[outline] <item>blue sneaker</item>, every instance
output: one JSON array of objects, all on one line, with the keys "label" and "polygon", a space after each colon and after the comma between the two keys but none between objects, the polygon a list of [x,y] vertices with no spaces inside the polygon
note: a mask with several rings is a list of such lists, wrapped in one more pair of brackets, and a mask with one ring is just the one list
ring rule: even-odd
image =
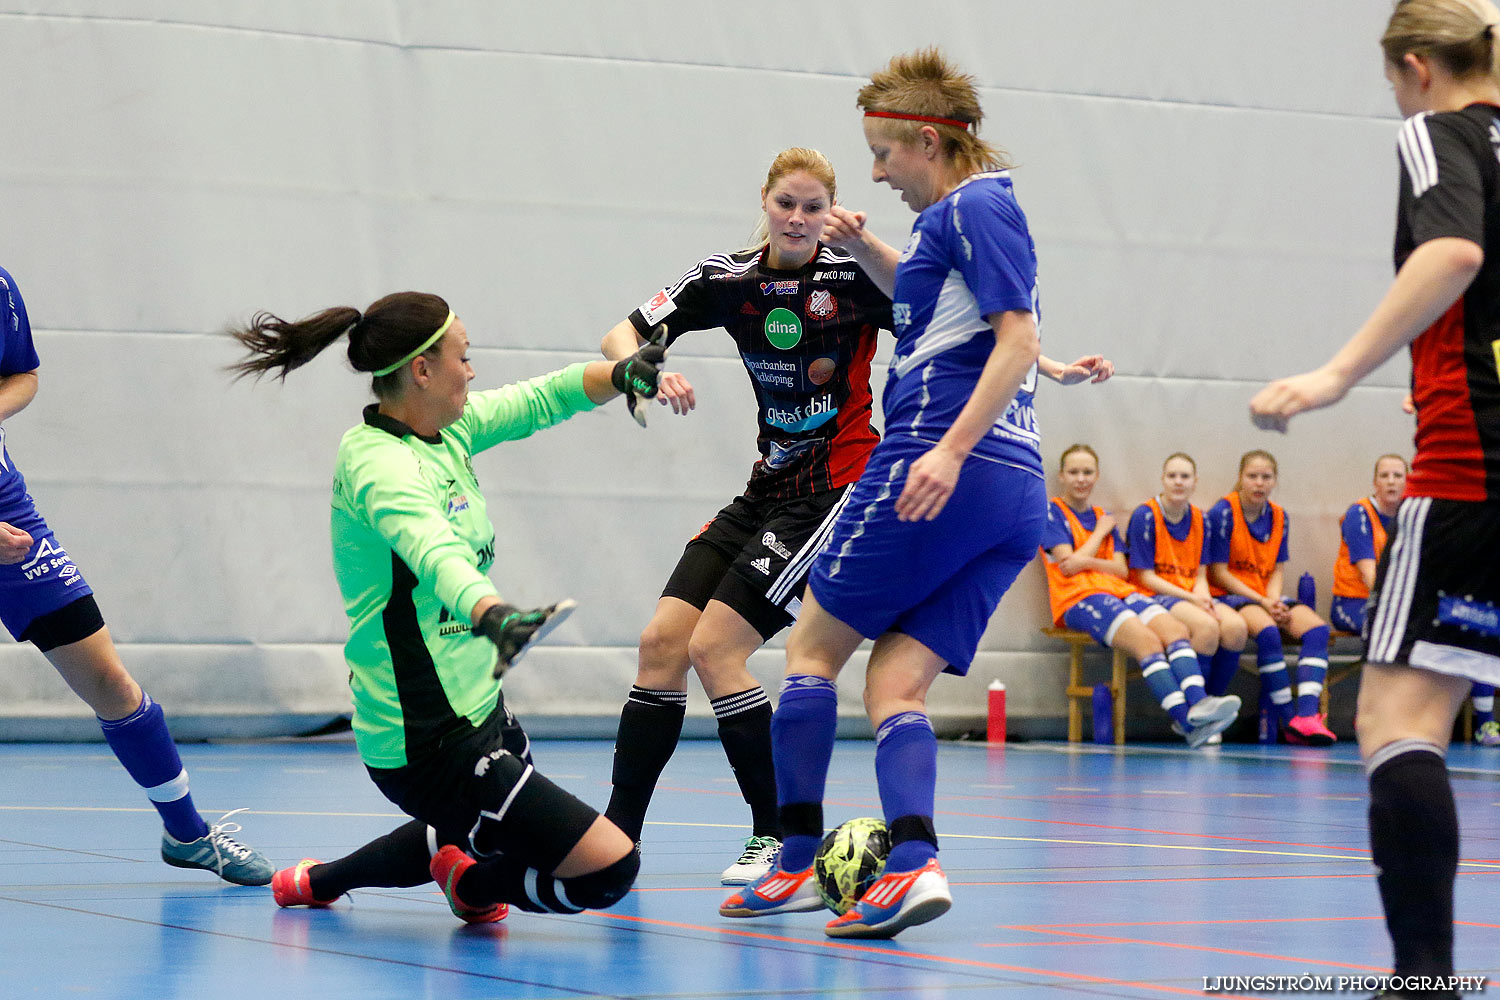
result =
[{"label": "blue sneaker", "polygon": [[225,822],[229,817],[245,810],[238,809],[225,814],[218,823],[211,825],[207,836],[188,842],[180,842],[164,831],[160,849],[162,860],[170,866],[211,871],[224,880],[238,885],[265,885],[272,881],[274,870],[270,862],[259,852],[233,839],[229,834],[239,832],[240,826],[236,823]]},{"label": "blue sneaker", "polygon": [[946,912],[953,903],[946,877],[935,858],[916,871],[885,873],[868,888],[854,907],[825,926],[827,936],[842,938],[890,938],[906,927],[931,921]]},{"label": "blue sneaker", "polygon": [[720,915],[727,917],[755,917],[794,912],[803,912],[822,909],[824,905],[817,889],[813,865],[799,872],[787,872],[776,866],[739,892],[729,897],[719,908]]}]

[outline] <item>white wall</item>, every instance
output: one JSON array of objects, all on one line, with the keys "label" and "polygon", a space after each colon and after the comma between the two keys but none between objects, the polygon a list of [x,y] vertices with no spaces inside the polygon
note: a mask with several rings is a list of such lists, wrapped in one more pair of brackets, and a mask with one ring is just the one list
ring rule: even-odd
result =
[{"label": "white wall", "polygon": [[[332,453],[367,394],[336,351],[280,384],[230,384],[220,367],[237,356],[219,330],[263,307],[290,317],[411,287],[443,293],[469,325],[480,385],[502,383],[595,355],[600,334],[701,256],[740,244],[753,224],[765,168],[780,147],[816,145],[841,169],[841,196],[891,242],[903,241],[912,217],[889,190],[871,184],[853,95],[892,53],[938,42],[979,80],[988,117],[981,134],[1011,150],[1041,259],[1045,351],[1063,359],[1098,349],[1115,359],[1120,374],[1107,386],[1041,390],[1047,461],[1073,440],[1090,441],[1105,460],[1099,498],[1123,513],[1153,490],[1161,458],[1179,448],[1198,457],[1204,506],[1229,488],[1240,452],[1268,446],[1282,459],[1279,497],[1295,522],[1289,578],[1313,569],[1326,596],[1338,514],[1365,489],[1377,453],[1409,450],[1410,425],[1399,409],[1407,363],[1393,361],[1335,411],[1306,418],[1285,438],[1253,431],[1244,412],[1257,382],[1317,363],[1352,331],[1389,280],[1396,124],[1375,44],[1389,5],[1272,0],[1261,4],[970,1],[921,6],[891,3],[636,4],[258,0],[59,0],[0,11],[5,127],[0,134],[0,260],[25,292],[43,361],[40,397],[7,425],[8,443],[42,508],[94,587],[130,667],[179,716],[338,713],[347,703],[338,646],[345,627],[329,564],[326,515]],[[699,387],[699,412],[637,430],[617,404],[476,462],[499,532],[495,579],[517,603],[575,595],[584,609],[509,684],[525,715],[616,713],[634,668],[634,642],[685,539],[742,485],[755,452],[750,388],[724,334],[702,333],[681,342],[673,358]],[[990,677],[1009,680],[1013,715],[1060,715],[1061,655],[1035,632],[1047,616],[1040,571],[1032,567],[1001,605],[970,680],[935,687],[936,712],[978,716]],[[45,717],[86,715],[31,647],[0,646],[0,713]],[[771,651],[753,661],[769,684],[780,674]]]}]

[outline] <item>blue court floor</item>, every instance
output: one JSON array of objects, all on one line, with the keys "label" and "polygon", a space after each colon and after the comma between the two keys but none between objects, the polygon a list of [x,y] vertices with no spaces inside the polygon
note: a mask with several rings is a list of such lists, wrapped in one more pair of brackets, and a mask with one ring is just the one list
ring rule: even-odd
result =
[{"label": "blue court floor", "polygon": [[[1164,746],[942,744],[937,823],[956,904],[946,916],[886,942],[837,943],[821,934],[824,915],[798,914],[755,921],[719,919],[717,877],[747,835],[747,815],[717,742],[685,742],[674,757],[652,808],[638,889],[615,909],[569,917],[514,913],[503,924],[465,928],[450,915],[436,887],[361,891],[326,911],[277,910],[268,888],[233,887],[159,862],[155,815],[103,745],[0,745],[0,997],[333,1000],[337,998],[809,998],[1020,998],[1196,996],[1230,976],[1365,977],[1388,970],[1389,952],[1366,846],[1364,782],[1352,745],[1320,750],[1232,745],[1204,753]],[[350,741],[188,745],[183,753],[204,813],[244,807],[242,836],[283,866],[305,856],[331,859],[401,821],[367,780]],[[1464,836],[1457,900],[1457,964],[1461,972],[1500,978],[1500,752],[1455,745],[1450,756]],[[536,747],[539,768],[598,807],[608,799],[609,743],[546,741]],[[878,813],[870,741],[840,741],[830,776],[828,822]],[[1271,995],[1238,988],[1216,996]]]}]

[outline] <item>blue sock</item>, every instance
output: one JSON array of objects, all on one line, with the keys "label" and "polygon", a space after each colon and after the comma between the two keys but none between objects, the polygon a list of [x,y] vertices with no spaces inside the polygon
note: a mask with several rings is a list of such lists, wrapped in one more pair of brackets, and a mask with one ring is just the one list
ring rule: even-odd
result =
[{"label": "blue sock", "polygon": [[784,836],[779,865],[785,871],[802,871],[812,863],[823,834],[821,810],[837,725],[837,691],[833,681],[809,675],[789,675],[783,682],[772,722],[773,760]]},{"label": "blue sock", "polygon": [[1188,640],[1176,640],[1166,647],[1166,654],[1172,674],[1184,696],[1188,707],[1194,705],[1205,696],[1205,682],[1199,663],[1199,658],[1192,648]]},{"label": "blue sock", "polygon": [[1297,699],[1296,714],[1300,716],[1314,716],[1319,714],[1321,697],[1328,666],[1329,627],[1319,626],[1306,632],[1301,639],[1301,653],[1297,666]]},{"label": "blue sock", "polygon": [[1490,685],[1475,683],[1472,688],[1472,696],[1474,716],[1473,721],[1476,727],[1483,725],[1494,720],[1494,699],[1495,687]]},{"label": "blue sock", "polygon": [[1283,722],[1289,721],[1293,716],[1290,683],[1279,630],[1274,624],[1262,630],[1254,637],[1257,648],[1257,664],[1262,688],[1278,712]]},{"label": "blue sock", "polygon": [[127,717],[117,720],[98,719],[106,741],[132,778],[143,787],[160,815],[168,833],[177,840],[184,842],[198,839],[208,834],[208,827],[195,808],[190,794],[187,776],[159,705],[143,692],[141,705]]},{"label": "blue sock", "polygon": [[[931,831],[935,795],[937,743],[928,715],[918,712],[903,712],[886,720],[877,731],[876,774],[885,820],[895,838],[915,827]],[[886,864],[886,871],[901,872],[919,869],[937,853],[937,845],[919,837],[894,843]]]},{"label": "blue sock", "polygon": [[1221,646],[1213,655],[1211,665],[1206,674],[1205,690],[1209,695],[1220,696],[1225,694],[1239,668],[1239,662],[1243,650],[1231,650]]},{"label": "blue sock", "polygon": [[1186,699],[1164,655],[1159,653],[1154,653],[1141,660],[1140,667],[1148,688],[1164,709],[1184,728],[1188,728]]}]

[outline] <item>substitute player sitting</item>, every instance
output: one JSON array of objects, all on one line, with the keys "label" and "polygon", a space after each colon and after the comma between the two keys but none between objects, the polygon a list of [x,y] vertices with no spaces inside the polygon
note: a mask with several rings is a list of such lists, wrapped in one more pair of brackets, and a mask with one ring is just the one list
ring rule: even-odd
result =
[{"label": "substitute player sitting", "polygon": [[[1207,514],[1210,555],[1209,579],[1213,595],[1238,611],[1257,645],[1257,663],[1263,694],[1271,700],[1289,742],[1324,747],[1337,741],[1320,712],[1322,687],[1327,671],[1329,627],[1312,609],[1283,596],[1283,567],[1288,558],[1289,520],[1283,508],[1269,500],[1277,481],[1277,460],[1265,450],[1252,450],[1241,457],[1236,489],[1215,504]],[[1294,700],[1282,640],[1283,633],[1302,643],[1297,666],[1297,688]]]},{"label": "substitute player sitting", "polygon": [[1232,724],[1241,706],[1238,696],[1208,696],[1187,626],[1127,580],[1128,568],[1113,516],[1090,501],[1099,476],[1097,453],[1087,444],[1074,444],[1063,452],[1058,466],[1063,493],[1050,501],[1041,548],[1054,624],[1088,633],[1102,646],[1121,649],[1137,661],[1152,695],[1173,720],[1174,729],[1195,749]]},{"label": "substitute player sitting", "polygon": [[1189,629],[1191,643],[1198,656],[1208,695],[1224,695],[1239,667],[1239,660],[1247,640],[1247,628],[1240,614],[1211,595],[1207,577],[1206,516],[1191,500],[1197,484],[1196,464],[1192,457],[1180,451],[1166,458],[1161,472],[1162,493],[1135,507],[1126,533],[1131,582],[1146,590]]}]

